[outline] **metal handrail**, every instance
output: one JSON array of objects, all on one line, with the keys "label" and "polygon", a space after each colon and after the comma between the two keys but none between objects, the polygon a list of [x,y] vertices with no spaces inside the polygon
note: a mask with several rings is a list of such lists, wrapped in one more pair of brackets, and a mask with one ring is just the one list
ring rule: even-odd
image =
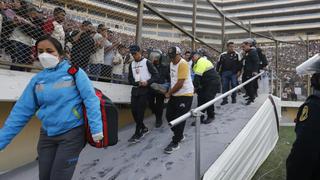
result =
[{"label": "metal handrail", "polygon": [[266,72],[264,71],[263,71],[258,74],[245,82],[232,89],[221,95],[206,103],[198,107],[183,115],[170,122],[169,125],[171,127],[173,127],[184,121],[186,119],[192,116],[192,112],[198,112],[203,110],[214,104],[216,102],[226,97],[249,83],[260,76]]},{"label": "metal handrail", "polygon": [[223,99],[224,98],[251,82],[256,79],[260,76],[266,72],[264,71],[260,72],[260,73],[234,88],[223,94],[204,104],[194,109],[170,122],[169,125],[171,127],[175,126],[184,121],[189,117],[193,117],[195,121],[195,171],[195,180],[199,180],[201,179],[200,170],[201,170],[200,165],[200,160],[201,162],[200,155],[200,123],[201,115],[204,115],[201,111],[207,108],[212,105],[219,100]]}]

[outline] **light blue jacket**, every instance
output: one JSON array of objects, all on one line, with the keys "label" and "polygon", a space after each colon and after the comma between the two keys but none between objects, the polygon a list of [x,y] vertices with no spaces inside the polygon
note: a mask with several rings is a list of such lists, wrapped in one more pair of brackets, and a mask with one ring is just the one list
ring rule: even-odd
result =
[{"label": "light blue jacket", "polygon": [[21,130],[34,114],[42,121],[42,128],[46,131],[48,136],[55,136],[66,132],[74,128],[84,124],[82,106],[83,102],[87,111],[87,115],[89,120],[89,124],[92,134],[94,134],[102,132],[102,125],[99,99],[95,94],[95,92],[91,82],[85,72],[81,69],[75,74],[76,81],[76,85],[73,77],[67,73],[70,65],[65,59],[54,68],[45,69],[34,76],[29,83],[21,96],[13,108],[3,127],[0,130],[0,150],[5,148],[10,142]]}]

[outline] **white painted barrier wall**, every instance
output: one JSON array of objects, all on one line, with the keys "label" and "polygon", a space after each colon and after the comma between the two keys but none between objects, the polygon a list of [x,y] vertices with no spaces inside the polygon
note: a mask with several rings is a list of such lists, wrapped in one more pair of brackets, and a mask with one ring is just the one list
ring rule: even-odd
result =
[{"label": "white painted barrier wall", "polygon": [[[4,69],[0,69],[0,101],[8,102],[12,102],[17,100],[20,96],[27,85],[28,83],[35,74],[33,73],[24,72],[7,70]],[[95,87],[99,89],[106,95],[115,103],[119,103],[124,104],[130,103],[131,91],[131,86],[127,85],[116,84],[93,81],[92,80],[94,87]]]},{"label": "white painted barrier wall", "polygon": [[[266,159],[275,146],[278,139],[278,132],[277,128],[278,124],[276,118],[273,106],[269,98],[265,102],[242,130],[222,154],[207,171],[204,175],[203,180],[250,180],[254,175],[257,170]],[[273,97],[276,105],[278,113],[280,113],[280,105],[279,107],[280,100],[279,98]]]}]

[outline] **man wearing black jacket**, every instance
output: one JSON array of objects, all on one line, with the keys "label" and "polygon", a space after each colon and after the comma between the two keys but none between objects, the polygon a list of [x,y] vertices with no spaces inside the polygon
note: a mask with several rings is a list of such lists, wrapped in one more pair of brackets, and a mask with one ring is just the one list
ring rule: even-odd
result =
[{"label": "man wearing black jacket", "polygon": [[134,134],[128,141],[132,143],[136,143],[140,141],[143,136],[149,132],[148,128],[143,124],[144,117],[144,113],[147,106],[148,98],[150,91],[150,84],[157,81],[159,77],[158,71],[157,70],[150,61],[142,57],[141,51],[140,47],[136,45],[133,45],[128,48],[130,48],[130,52],[134,58],[134,61],[130,64],[129,69],[129,76],[128,78],[129,82],[133,87],[131,93],[131,109],[133,117],[136,123],[136,129]]},{"label": "man wearing black jacket", "polygon": [[[232,42],[228,42],[227,45],[227,52],[222,53],[219,58],[216,68],[220,75],[222,79],[222,89],[223,93],[227,92],[230,88],[230,83],[232,88],[234,88],[238,85],[237,78],[240,76],[242,67],[241,61],[240,54],[234,50],[234,43]],[[232,103],[236,103],[236,98],[237,92],[233,92],[231,98],[232,96]],[[225,97],[220,105],[224,105],[228,103],[228,97]]]},{"label": "man wearing black jacket", "polygon": [[91,22],[89,21],[83,21],[82,25],[81,26],[81,31],[76,31],[72,32],[71,36],[73,37],[73,46],[71,52],[71,60],[72,64],[82,68],[82,69],[86,70],[89,63],[90,57],[94,52],[95,54],[95,42],[93,38],[93,27]]},{"label": "man wearing black jacket", "polygon": [[[155,90],[151,89],[149,101],[149,106],[153,113],[155,114],[156,118],[156,125],[155,123],[156,128],[157,128],[161,127],[162,123],[162,118],[164,106],[164,101],[165,97],[164,94]],[[168,84],[169,86],[170,80],[170,68],[168,65],[164,65],[161,63],[162,57],[162,52],[159,50],[153,50],[152,52],[151,50],[149,57],[151,61],[158,71],[160,77],[158,81],[159,84]],[[154,82],[153,85],[155,84]],[[151,87],[152,89],[152,84]]]},{"label": "man wearing black jacket", "polygon": [[[244,41],[241,46],[245,53],[243,58],[244,66],[243,78],[243,82],[247,81],[248,80],[258,74],[259,68],[259,58],[257,53],[256,48],[252,47],[253,41],[252,39],[248,39]],[[253,81],[249,83],[245,86],[245,88],[246,92],[249,97],[247,101],[246,105],[249,105],[254,102],[255,96],[255,82]]]}]

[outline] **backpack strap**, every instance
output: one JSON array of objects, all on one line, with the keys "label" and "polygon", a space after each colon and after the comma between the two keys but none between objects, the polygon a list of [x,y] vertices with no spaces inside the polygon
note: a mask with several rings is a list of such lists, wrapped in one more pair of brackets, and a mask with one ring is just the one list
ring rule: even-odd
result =
[{"label": "backpack strap", "polygon": [[67,73],[74,77],[75,80],[75,74],[79,71],[79,67],[74,65],[72,65],[68,70],[67,72],[69,72]]}]

